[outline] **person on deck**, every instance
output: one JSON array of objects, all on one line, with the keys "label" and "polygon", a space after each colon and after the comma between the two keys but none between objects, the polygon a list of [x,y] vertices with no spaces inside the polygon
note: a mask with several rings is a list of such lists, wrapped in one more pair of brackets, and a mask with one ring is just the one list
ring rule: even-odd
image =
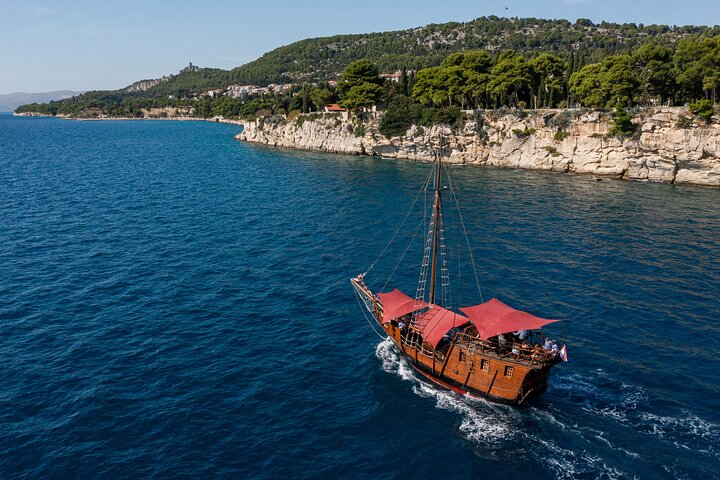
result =
[{"label": "person on deck", "polygon": [[516,332],[515,333],[520,342],[524,342],[527,340],[528,336],[528,330],[520,330]]},{"label": "person on deck", "polygon": [[499,354],[503,354],[507,352],[507,346],[508,342],[504,334],[501,334],[497,336],[499,348],[498,347],[498,352]]},{"label": "person on deck", "polygon": [[532,362],[535,363],[539,362],[543,357],[543,350],[539,347],[541,346],[537,345],[533,347],[532,360]]}]

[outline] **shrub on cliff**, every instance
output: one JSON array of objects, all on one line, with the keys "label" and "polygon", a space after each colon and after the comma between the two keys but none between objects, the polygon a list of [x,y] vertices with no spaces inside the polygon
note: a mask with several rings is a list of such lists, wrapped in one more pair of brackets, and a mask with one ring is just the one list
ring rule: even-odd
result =
[{"label": "shrub on cliff", "polygon": [[555,128],[559,131],[563,131],[568,129],[571,124],[571,117],[570,113],[566,111],[562,111],[557,114],[552,116],[548,121],[548,125]]},{"label": "shrub on cliff", "polygon": [[526,138],[535,133],[537,131],[533,128],[526,128],[524,129],[513,129],[512,131],[517,137],[522,138]]},{"label": "shrub on cliff", "polygon": [[287,121],[290,122],[295,121],[301,114],[302,113],[300,109],[295,109],[290,111],[287,115]]},{"label": "shrub on cliff", "polygon": [[458,128],[462,127],[466,119],[463,115],[459,107],[435,108],[432,107],[428,108],[423,108],[416,124],[427,127],[439,124],[443,124]]},{"label": "shrub on cliff", "polygon": [[680,115],[677,120],[675,124],[676,128],[687,129],[692,128],[693,124],[693,121],[691,117],[686,115]]},{"label": "shrub on cliff", "polygon": [[353,133],[355,137],[364,137],[366,133],[365,125],[363,123],[359,123],[355,125],[353,129]]},{"label": "shrub on cliff", "polygon": [[569,136],[569,134],[563,130],[558,130],[554,135],[554,140],[557,141],[562,141]]},{"label": "shrub on cliff", "polygon": [[608,133],[612,136],[621,137],[630,137],[635,133],[637,126],[632,122],[633,116],[623,109],[618,109],[613,114],[611,127]]},{"label": "shrub on cliff", "polygon": [[268,109],[260,109],[255,112],[255,118],[260,118],[272,115],[272,110]]},{"label": "shrub on cliff", "polygon": [[690,104],[689,109],[690,112],[709,123],[711,123],[714,110],[712,105],[709,100],[703,99],[704,100],[699,100]]},{"label": "shrub on cliff", "polygon": [[455,106],[451,106],[451,107],[440,109],[437,113],[435,117],[435,123],[440,124],[444,124],[452,126],[459,127],[459,122],[461,118],[462,113],[459,107]]},{"label": "shrub on cliff", "polygon": [[489,135],[485,128],[484,129],[485,123],[485,116],[483,110],[476,110],[474,113],[475,131],[479,138],[484,142],[488,139]]},{"label": "shrub on cliff", "polygon": [[422,112],[421,106],[405,95],[399,95],[392,99],[380,123],[379,129],[381,134],[388,138],[404,135],[413,123],[419,119]]}]

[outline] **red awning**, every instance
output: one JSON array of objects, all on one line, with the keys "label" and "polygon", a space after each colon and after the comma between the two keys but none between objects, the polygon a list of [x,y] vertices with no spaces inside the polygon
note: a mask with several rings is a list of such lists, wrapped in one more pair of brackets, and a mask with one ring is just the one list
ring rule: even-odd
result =
[{"label": "red awning", "polygon": [[396,287],[393,291],[385,293],[378,293],[377,295],[381,302],[383,309],[383,316],[382,323],[387,323],[397,318],[412,312],[430,306],[427,302],[416,300],[400,291]]},{"label": "red awning", "polygon": [[423,314],[417,317],[415,325],[421,329],[423,338],[435,348],[444,335],[452,328],[466,324],[470,321],[467,317],[435,305]]},{"label": "red awning", "polygon": [[537,317],[530,314],[513,308],[494,298],[484,303],[459,309],[467,315],[478,330],[479,336],[482,340],[486,340],[491,337],[510,332],[514,332],[520,330],[527,330],[538,329],[545,325],[559,320],[550,320]]}]

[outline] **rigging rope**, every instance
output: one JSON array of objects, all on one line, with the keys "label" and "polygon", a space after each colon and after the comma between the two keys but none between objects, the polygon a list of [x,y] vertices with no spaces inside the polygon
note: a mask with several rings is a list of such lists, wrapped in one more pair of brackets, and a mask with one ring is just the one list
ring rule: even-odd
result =
[{"label": "rigging rope", "polygon": [[393,270],[387,279],[381,290],[385,290],[386,287],[399,267],[416,237],[421,226],[424,222],[424,215],[416,228],[412,237],[408,243],[400,259],[395,266]]},{"label": "rigging rope", "polygon": [[384,340],[388,336],[386,335],[382,335],[378,333],[374,325],[370,320],[367,315],[365,306],[362,303],[362,299],[361,301],[360,294],[354,289],[353,289],[357,300],[362,312],[363,312],[363,315],[373,331],[377,335],[382,339]]},{"label": "rigging rope", "polygon": [[[458,214],[459,222],[462,228],[464,234],[474,273],[479,295],[482,303],[484,303],[484,301],[482,293],[477,270],[465,225],[460,208],[458,199],[455,193],[452,181],[452,177],[450,173],[450,168],[446,168],[446,172],[450,186],[450,189],[452,193],[453,199],[455,203]],[[460,273],[458,271],[458,276]]]},{"label": "rigging rope", "polygon": [[432,172],[430,172],[423,185],[423,186],[416,196],[415,200],[406,214],[403,220],[396,230],[392,237],[375,260],[370,266],[364,273],[363,275],[367,275],[372,269],[384,254],[392,243],[404,225],[408,218],[410,214],[413,210],[419,198],[421,193],[426,190],[428,184],[432,174]]}]

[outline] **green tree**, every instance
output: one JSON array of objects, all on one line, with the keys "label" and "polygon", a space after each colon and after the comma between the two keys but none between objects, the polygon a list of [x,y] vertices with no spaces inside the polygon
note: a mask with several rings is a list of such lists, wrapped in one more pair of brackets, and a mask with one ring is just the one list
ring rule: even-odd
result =
[{"label": "green tree", "polygon": [[464,87],[466,83],[465,72],[467,70],[460,66],[450,66],[450,67],[441,68],[440,77],[442,88],[447,97],[447,105],[452,106],[455,102],[464,103]]},{"label": "green tree", "polygon": [[387,109],[382,118],[379,129],[381,134],[389,138],[396,136],[404,135],[411,126],[419,119],[422,112],[422,107],[410,98],[404,95],[399,95],[390,101]]},{"label": "green tree", "polygon": [[599,64],[590,64],[578,72],[572,74],[569,81],[569,90],[581,104],[590,107],[604,107],[606,100],[600,82],[600,73],[603,67]]},{"label": "green tree", "polygon": [[489,93],[495,96],[495,105],[504,104],[515,107],[521,102],[528,99],[528,93],[532,80],[531,70],[529,66],[522,56],[511,50],[506,50],[500,56],[496,64],[492,67],[488,87]]},{"label": "green tree", "polygon": [[654,100],[658,100],[660,104],[664,104],[676,94],[677,86],[673,71],[673,50],[666,46],[650,44],[645,44],[632,55],[632,62],[633,72],[637,75],[640,86],[640,102],[648,105]]},{"label": "green tree", "polygon": [[298,94],[301,100],[301,110],[304,114],[310,112],[313,106],[311,96],[311,85],[304,85]]},{"label": "green tree", "polygon": [[478,73],[488,73],[492,65],[492,59],[486,51],[482,50],[475,50],[471,51],[467,51],[451,53],[441,64],[443,67],[458,66],[466,70],[472,70]]},{"label": "green tree", "polygon": [[605,108],[621,107],[630,106],[636,103],[636,99],[635,95],[638,90],[638,80],[636,75],[633,71],[631,57],[628,55],[618,55],[607,57],[601,64],[603,68],[601,75],[601,84],[603,89],[607,94],[608,101]]},{"label": "green tree", "polygon": [[418,72],[417,80],[413,88],[413,95],[422,105],[441,107],[459,104],[464,108],[469,104],[475,104],[485,94],[488,77],[488,70],[492,63],[488,54],[482,51],[455,52],[446,58],[439,67],[431,67]]},{"label": "green tree", "polygon": [[413,97],[419,101],[422,105],[433,105],[437,103],[442,104],[447,97],[442,76],[443,67],[433,67],[421,70],[417,74],[416,82],[413,88]]},{"label": "green tree", "polygon": [[490,75],[486,73],[478,73],[474,71],[466,71],[465,83],[461,89],[460,92],[464,100],[463,105],[468,104],[476,107],[480,107],[484,106],[484,100],[487,94],[488,88],[487,88],[490,77]]},{"label": "green tree", "polygon": [[352,87],[360,85],[364,83],[370,83],[379,86],[383,85],[384,79],[379,76],[379,72],[376,66],[370,60],[363,59],[352,62],[345,68],[342,76],[338,84],[338,92],[341,98],[346,95]]},{"label": "green tree", "polygon": [[384,90],[379,85],[372,83],[366,82],[353,86],[341,101],[342,106],[354,112],[369,108],[377,104]]},{"label": "green tree", "polygon": [[328,89],[324,87],[317,87],[312,90],[310,97],[317,110],[321,110],[333,100],[334,94]]},{"label": "green tree", "polygon": [[636,76],[632,69],[631,59],[627,54],[608,57],[599,63],[588,65],[570,77],[570,91],[583,106],[602,108],[625,107],[636,103],[636,94],[639,84]]},{"label": "green tree", "polygon": [[535,108],[542,107],[552,107],[558,99],[562,97],[564,86],[564,78],[566,67],[565,62],[555,55],[544,53],[530,60],[528,63],[531,68],[533,79],[533,89],[535,101]]},{"label": "green tree", "polygon": [[492,66],[492,59],[488,53],[482,50],[469,51],[452,53],[440,65],[446,69],[444,82],[449,91],[450,105],[453,99],[464,108],[468,105],[477,106],[480,100],[486,93],[490,70]]},{"label": "green tree", "polygon": [[686,101],[703,97],[710,98],[715,102],[720,79],[720,35],[713,38],[705,38],[698,40],[691,38],[680,40],[674,56],[675,72],[677,80],[682,92],[682,96]]},{"label": "green tree", "polygon": [[338,92],[340,99],[340,104],[353,111],[371,107],[377,104],[382,99],[384,79],[379,76],[378,70],[373,63],[367,60],[359,60],[349,64],[345,69],[342,77],[338,84]]}]

